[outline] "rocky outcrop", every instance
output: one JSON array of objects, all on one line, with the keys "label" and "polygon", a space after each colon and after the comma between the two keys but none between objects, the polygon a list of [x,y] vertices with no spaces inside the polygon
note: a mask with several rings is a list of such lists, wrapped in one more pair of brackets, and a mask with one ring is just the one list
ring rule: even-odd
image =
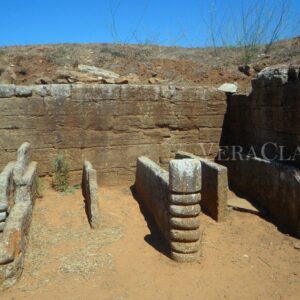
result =
[{"label": "rocky outcrop", "polygon": [[278,66],[274,66],[265,68],[257,74],[256,79],[255,77],[252,81],[252,87],[255,88],[272,87],[280,86],[285,84],[289,81],[294,81],[300,78],[300,66],[298,65],[280,65]]}]

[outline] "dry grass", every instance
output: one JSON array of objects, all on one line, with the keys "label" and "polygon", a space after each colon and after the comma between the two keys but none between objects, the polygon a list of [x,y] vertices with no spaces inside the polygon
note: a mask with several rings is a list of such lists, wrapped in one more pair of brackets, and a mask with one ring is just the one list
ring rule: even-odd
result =
[{"label": "dry grass", "polygon": [[[111,216],[102,216],[102,227],[98,230],[93,230],[88,226],[78,226],[75,228],[71,224],[75,219],[79,220],[82,216],[82,211],[63,211],[60,217],[64,219],[64,226],[51,226],[45,221],[46,209],[40,208],[36,206],[34,212],[34,216],[29,238],[25,262],[26,266],[26,273],[22,274],[24,278],[23,285],[18,288],[24,291],[33,290],[48,284],[49,281],[55,281],[65,274],[70,274],[76,276],[80,279],[86,279],[98,272],[109,269],[110,271],[114,268],[112,254],[105,252],[104,247],[118,240],[122,237],[122,228],[116,225]],[[32,277],[36,278],[36,286],[26,284],[26,277]],[[40,280],[40,274],[47,272],[47,280]]]}]

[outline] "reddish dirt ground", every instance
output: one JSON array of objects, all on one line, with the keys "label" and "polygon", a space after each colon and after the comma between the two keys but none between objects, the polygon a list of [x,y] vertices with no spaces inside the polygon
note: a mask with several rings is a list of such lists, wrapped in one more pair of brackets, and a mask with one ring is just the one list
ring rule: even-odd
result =
[{"label": "reddish dirt ground", "polygon": [[294,244],[297,240],[280,232],[273,224],[256,215],[231,210],[227,222],[217,223],[205,215],[201,215],[202,234],[202,253],[198,262],[190,264],[178,264],[169,259],[164,253],[161,239],[155,234],[151,234],[145,218],[131,192],[128,184],[113,187],[101,187],[99,192],[102,224],[98,231],[91,230],[86,218],[80,189],[73,194],[61,195],[48,188],[44,191],[44,197],[36,202],[23,275],[16,285],[1,293],[0,300],[25,299],[110,299],[114,300],[135,299],[287,299],[299,299],[300,291],[300,250],[294,249]]}]

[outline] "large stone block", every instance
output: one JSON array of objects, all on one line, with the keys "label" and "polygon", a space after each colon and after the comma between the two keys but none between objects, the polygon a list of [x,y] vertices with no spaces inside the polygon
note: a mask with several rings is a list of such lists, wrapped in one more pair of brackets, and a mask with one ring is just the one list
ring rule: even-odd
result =
[{"label": "large stone block", "polygon": [[36,197],[37,179],[37,163],[35,162],[31,162],[28,166],[22,177],[16,182],[14,178],[14,183],[16,186],[14,198],[15,199],[15,203],[27,201],[34,202]]},{"label": "large stone block", "polygon": [[195,242],[199,240],[200,238],[200,232],[198,229],[194,230],[181,230],[171,229],[170,234],[171,239],[172,241],[183,242]]},{"label": "large stone block", "polygon": [[189,263],[197,261],[199,257],[199,252],[191,253],[180,253],[172,251],[171,254],[171,258],[176,261],[178,262],[185,263]]},{"label": "large stone block", "polygon": [[0,98],[9,98],[15,95],[15,89],[16,89],[15,85],[5,84],[0,84]]},{"label": "large stone block", "polygon": [[83,168],[82,183],[82,192],[85,199],[86,211],[89,222],[92,228],[95,229],[99,228],[100,224],[99,204],[98,201],[98,191],[97,174],[96,170],[94,170],[91,163],[85,160]]},{"label": "large stone block", "polygon": [[199,215],[200,211],[200,205],[198,204],[194,205],[183,206],[177,205],[170,205],[170,214],[175,217],[183,217],[181,218],[195,217]]},{"label": "large stone block", "polygon": [[175,205],[191,205],[200,203],[201,199],[201,194],[199,193],[195,193],[193,194],[170,194],[170,202]]},{"label": "large stone block", "polygon": [[26,251],[27,237],[31,221],[32,211],[32,204],[29,200],[24,202],[16,203],[13,207],[7,220],[5,224],[2,240],[0,240],[0,289],[4,289],[9,287],[13,285],[21,275],[24,267],[24,259]]},{"label": "large stone block", "polygon": [[32,96],[32,88],[29,86],[16,86],[15,93],[17,97],[28,97]]},{"label": "large stone block", "polygon": [[176,158],[180,159],[189,158],[198,159],[201,163],[201,179],[202,183],[201,196],[201,209],[214,219],[214,220],[219,221],[223,221],[226,219],[227,211],[227,203],[228,183],[227,168],[219,164],[214,162],[186,152],[180,151],[176,153]]},{"label": "large stone block", "polygon": [[137,161],[136,171],[136,175],[135,188],[138,194],[139,198],[148,210],[153,216],[160,231],[163,236],[168,240],[169,236],[169,209],[168,172],[159,167],[158,165],[146,157],[139,157]]},{"label": "large stone block", "polygon": [[169,179],[170,185],[169,187],[170,191],[177,193],[193,193],[201,191],[201,165],[198,160],[190,159],[183,159],[181,160],[171,160],[169,164]]},{"label": "large stone block", "polygon": [[171,217],[170,220],[170,227],[176,229],[188,230],[193,229],[198,229],[200,225],[200,218],[198,217],[187,218],[183,218]]},{"label": "large stone block", "polygon": [[17,152],[17,160],[13,170],[13,178],[16,185],[21,185],[23,184],[22,181],[23,176],[26,170],[29,165],[31,158],[31,146],[28,142],[24,142],[19,148]]},{"label": "large stone block", "polygon": [[13,171],[15,164],[15,162],[9,162],[4,169],[0,174],[0,211],[6,211],[8,208],[8,203],[10,191],[12,190],[12,183]]},{"label": "large stone block", "polygon": [[196,242],[185,243],[175,242],[171,242],[171,247],[172,251],[179,253],[187,254],[191,253],[195,253],[199,252],[200,248],[200,242],[198,241]]}]

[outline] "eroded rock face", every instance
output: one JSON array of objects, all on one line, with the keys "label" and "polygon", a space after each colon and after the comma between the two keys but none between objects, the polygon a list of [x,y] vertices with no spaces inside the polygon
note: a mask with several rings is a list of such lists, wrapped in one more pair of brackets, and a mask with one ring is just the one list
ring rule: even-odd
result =
[{"label": "eroded rock face", "polygon": [[298,65],[291,66],[285,65],[281,65],[279,66],[274,66],[265,68],[257,74],[256,79],[255,77],[252,81],[252,87],[255,88],[261,88],[270,86],[274,86],[274,87],[283,85],[287,83],[289,81],[294,81],[298,79],[300,75],[300,66]]}]

